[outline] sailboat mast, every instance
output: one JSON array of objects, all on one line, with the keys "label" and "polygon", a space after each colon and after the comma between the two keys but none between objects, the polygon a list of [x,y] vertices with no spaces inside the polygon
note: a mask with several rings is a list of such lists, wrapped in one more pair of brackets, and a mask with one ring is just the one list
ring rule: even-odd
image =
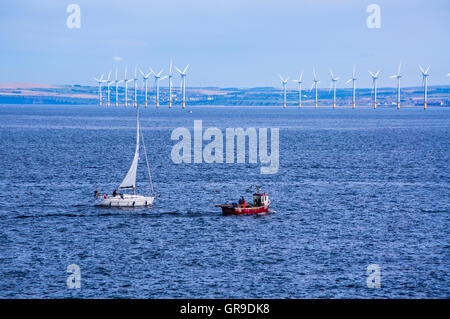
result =
[{"label": "sailboat mast", "polygon": [[[139,107],[135,108],[137,109],[137,143],[136,148],[138,153],[139,151],[138,152],[139,145],[140,126],[139,115]],[[136,194],[137,182],[135,177],[135,184],[133,190],[135,196]],[[139,159],[139,152],[137,155]],[[137,172],[137,168],[136,166],[136,170]],[[137,164],[138,166],[138,163]]]},{"label": "sailboat mast", "polygon": [[152,194],[154,194],[154,188],[153,186],[151,172],[149,163],[148,156],[146,149],[144,138],[144,136],[141,131],[142,142],[142,146],[143,145],[146,162],[148,174],[150,186],[151,186]]}]

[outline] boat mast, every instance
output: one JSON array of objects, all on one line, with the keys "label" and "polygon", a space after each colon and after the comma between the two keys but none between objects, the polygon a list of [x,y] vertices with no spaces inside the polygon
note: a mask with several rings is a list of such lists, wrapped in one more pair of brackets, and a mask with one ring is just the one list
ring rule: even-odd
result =
[{"label": "boat mast", "polygon": [[150,186],[151,186],[152,195],[154,195],[154,188],[152,183],[152,179],[151,172],[149,164],[148,155],[146,149],[144,138],[144,136],[141,130],[142,143],[144,150],[144,151],[146,162],[148,174]]}]

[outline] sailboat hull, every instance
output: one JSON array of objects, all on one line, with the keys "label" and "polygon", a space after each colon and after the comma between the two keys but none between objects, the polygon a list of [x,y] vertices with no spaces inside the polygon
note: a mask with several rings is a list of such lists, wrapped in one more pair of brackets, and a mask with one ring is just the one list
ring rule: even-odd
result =
[{"label": "sailboat hull", "polygon": [[118,195],[114,197],[112,196],[108,196],[102,199],[98,206],[107,207],[141,207],[152,206],[154,201],[155,197],[151,196],[133,195],[123,194],[125,195]]}]

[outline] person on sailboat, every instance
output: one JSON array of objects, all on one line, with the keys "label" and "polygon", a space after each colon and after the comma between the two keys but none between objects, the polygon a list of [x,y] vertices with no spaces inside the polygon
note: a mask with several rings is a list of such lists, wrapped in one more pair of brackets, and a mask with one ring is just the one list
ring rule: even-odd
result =
[{"label": "person on sailboat", "polygon": [[117,192],[115,189],[113,192],[113,197],[116,197],[117,196]]}]

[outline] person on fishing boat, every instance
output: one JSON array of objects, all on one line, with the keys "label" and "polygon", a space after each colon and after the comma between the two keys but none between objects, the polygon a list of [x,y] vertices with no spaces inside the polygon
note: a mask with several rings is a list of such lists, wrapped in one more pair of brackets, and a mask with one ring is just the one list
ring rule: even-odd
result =
[{"label": "person on fishing boat", "polygon": [[99,194],[98,190],[95,190],[94,195],[96,197],[100,197],[100,192]]},{"label": "person on fishing boat", "polygon": [[246,204],[245,198],[242,196],[241,197],[242,203],[242,207],[245,208]]}]

